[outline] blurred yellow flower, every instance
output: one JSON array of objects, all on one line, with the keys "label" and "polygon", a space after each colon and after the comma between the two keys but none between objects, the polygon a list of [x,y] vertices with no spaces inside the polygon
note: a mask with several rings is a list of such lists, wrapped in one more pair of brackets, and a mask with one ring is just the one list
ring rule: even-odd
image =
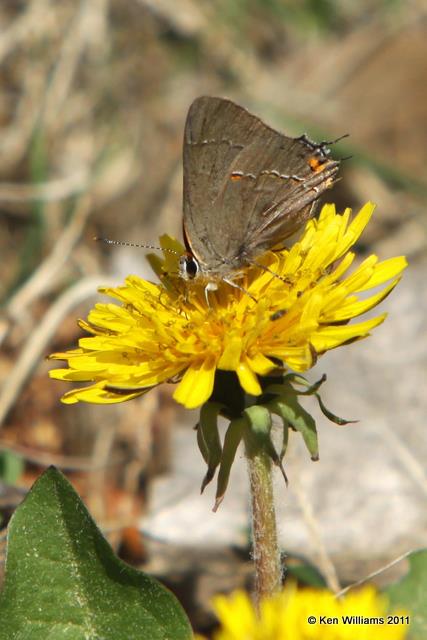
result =
[{"label": "blurred yellow flower", "polygon": [[[256,396],[262,391],[259,379],[279,366],[301,373],[311,367],[319,355],[330,349],[364,337],[385,319],[385,314],[352,324],[350,320],[375,307],[395,287],[406,264],[405,257],[396,257],[381,262],[372,254],[349,274],[355,255],[350,249],[358,239],[373,213],[374,205],[368,202],[351,222],[349,208],[340,216],[333,205],[324,205],[318,220],[310,219],[300,240],[289,249],[266,253],[257,264],[247,268],[237,281],[240,289],[220,281],[216,292],[209,292],[209,305],[206,299],[204,282],[188,283],[177,277],[177,257],[166,252],[163,260],[152,257],[151,263],[161,277],[161,284],[154,284],[135,276],[129,276],[124,286],[100,290],[122,304],[97,304],[81,326],[92,336],[82,338],[77,349],[50,356],[68,362],[68,368],[51,370],[50,377],[77,382],[92,382],[90,386],[71,390],[62,397],[65,403],[85,402],[106,403],[120,402],[140,395],[159,383],[170,381],[178,382],[173,398],[188,408],[195,408],[205,403],[212,394],[216,369],[236,372],[241,386],[246,393]],[[184,250],[178,243],[164,236],[161,243],[164,249]]]},{"label": "blurred yellow flower", "polygon": [[261,601],[258,615],[248,595],[240,590],[229,596],[217,596],[212,604],[222,627],[213,635],[213,640],[403,640],[408,634],[407,611],[391,611],[395,624],[389,624],[387,619],[388,609],[388,600],[370,586],[351,592],[341,599],[337,599],[330,591],[310,588],[297,590],[295,586],[287,586],[283,592]]}]

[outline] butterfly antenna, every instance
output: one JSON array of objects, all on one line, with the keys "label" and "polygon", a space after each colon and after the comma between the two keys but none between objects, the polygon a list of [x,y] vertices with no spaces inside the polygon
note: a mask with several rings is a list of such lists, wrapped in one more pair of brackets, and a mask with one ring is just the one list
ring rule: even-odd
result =
[{"label": "butterfly antenna", "polygon": [[251,264],[259,268],[260,268],[269,273],[273,276],[286,283],[287,284],[289,284],[289,278],[287,278],[278,274],[268,267],[264,265],[253,260],[251,260]]},{"label": "butterfly antenna", "polygon": [[157,246],[149,244],[142,244],[125,241],[114,240],[106,238],[94,237],[95,241],[104,243],[105,244],[123,246],[135,248],[139,248],[156,250],[171,253],[176,255],[180,255],[179,252],[169,248],[164,248]]},{"label": "butterfly antenna", "polygon": [[333,140],[325,141],[318,143],[318,147],[322,152],[326,153],[328,147],[329,147],[336,144],[342,140],[351,136],[350,135],[349,133],[346,133],[342,135]]},{"label": "butterfly antenna", "polygon": [[335,144],[346,138],[350,137],[350,133],[346,133],[329,142],[325,142],[321,144],[331,145]]}]

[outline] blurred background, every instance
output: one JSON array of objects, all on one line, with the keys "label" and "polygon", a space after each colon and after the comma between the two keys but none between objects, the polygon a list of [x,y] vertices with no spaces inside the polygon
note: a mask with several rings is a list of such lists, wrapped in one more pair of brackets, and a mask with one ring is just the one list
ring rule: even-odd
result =
[{"label": "blurred background", "polygon": [[[68,385],[48,379],[45,355],[75,346],[82,333],[76,323],[100,297],[96,286],[120,283],[129,272],[152,278],[141,249],[99,246],[93,236],[156,244],[161,232],[180,237],[182,209],[182,134],[187,109],[195,97],[206,94],[230,97],[285,133],[329,140],[351,134],[334,148],[334,157],[352,156],[342,165],[341,180],[323,200],[357,209],[369,199],[377,203],[377,211],[359,246],[360,255],[373,251],[382,258],[405,254],[411,264],[400,286],[383,306],[391,315],[368,341],[332,353],[319,362],[311,378],[329,373],[324,397],[332,411],[361,422],[340,429],[319,418],[321,461],[313,465],[294,437],[288,460],[289,490],[278,480],[279,530],[289,566],[310,562],[331,580],[337,577],[343,585],[364,577],[412,548],[427,545],[427,439],[425,434],[427,366],[426,290],[427,108],[427,15],[422,1],[242,0],[2,0],[0,7],[0,294],[2,302],[0,321],[0,560],[4,560],[5,530],[8,518],[42,469],[53,463],[68,474],[117,552],[126,560],[153,573],[174,589],[198,629],[207,632],[213,623],[208,602],[213,593],[251,584],[245,467],[238,459],[229,492],[218,514],[212,514],[213,490],[198,496],[204,470],[192,430],[198,416],[177,409],[168,386],[121,406],[64,406],[58,401]],[[403,562],[378,577],[386,582],[405,570]]]}]

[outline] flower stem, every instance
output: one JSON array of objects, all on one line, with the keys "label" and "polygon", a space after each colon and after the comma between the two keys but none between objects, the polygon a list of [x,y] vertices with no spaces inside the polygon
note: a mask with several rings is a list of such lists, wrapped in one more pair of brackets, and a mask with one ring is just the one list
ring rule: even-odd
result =
[{"label": "flower stem", "polygon": [[281,588],[282,576],[280,557],[277,538],[276,521],[272,479],[272,468],[271,459],[265,449],[253,440],[250,433],[244,437],[250,484],[252,509],[253,551],[253,557],[255,565],[256,581],[255,587],[257,604],[264,596],[270,596]]}]

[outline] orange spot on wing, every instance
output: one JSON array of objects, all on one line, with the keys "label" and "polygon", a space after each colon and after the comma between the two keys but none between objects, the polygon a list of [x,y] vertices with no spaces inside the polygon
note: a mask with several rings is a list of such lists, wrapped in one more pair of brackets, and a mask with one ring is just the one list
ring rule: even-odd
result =
[{"label": "orange spot on wing", "polygon": [[308,159],[308,163],[313,172],[318,172],[322,171],[327,162],[328,161],[323,161],[323,162],[317,157],[313,156]]}]

